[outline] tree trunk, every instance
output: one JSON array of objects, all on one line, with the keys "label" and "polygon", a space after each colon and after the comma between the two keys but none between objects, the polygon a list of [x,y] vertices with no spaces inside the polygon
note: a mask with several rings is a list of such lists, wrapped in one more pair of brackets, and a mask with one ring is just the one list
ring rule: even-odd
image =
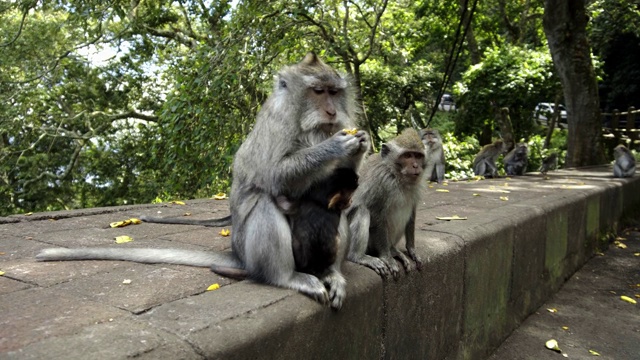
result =
[{"label": "tree trunk", "polygon": [[567,166],[572,167],[600,164],[605,162],[604,154],[602,146],[600,108],[595,74],[592,64],[589,45],[586,36],[586,27],[588,20],[585,9],[585,0],[545,0],[544,7],[543,25],[552,57],[563,87],[563,91],[567,109],[568,133],[568,149],[566,162]]}]

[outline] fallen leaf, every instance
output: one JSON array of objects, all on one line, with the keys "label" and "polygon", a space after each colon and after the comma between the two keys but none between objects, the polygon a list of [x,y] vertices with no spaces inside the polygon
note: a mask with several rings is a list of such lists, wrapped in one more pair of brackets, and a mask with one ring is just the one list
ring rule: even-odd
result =
[{"label": "fallen leaf", "polygon": [[511,191],[505,190],[501,190],[498,192],[507,194],[511,193]]},{"label": "fallen leaf", "polygon": [[503,197],[500,197],[500,200],[504,201],[508,201],[509,199],[509,198],[505,196],[501,196]]},{"label": "fallen leaf", "polygon": [[589,353],[593,355],[594,356],[599,356],[601,355],[597,352],[593,350],[589,350]]},{"label": "fallen leaf", "polygon": [[225,193],[221,192],[213,196],[213,199],[218,200],[222,200],[227,199],[227,195]]},{"label": "fallen leaf", "polygon": [[627,238],[621,237],[616,237],[615,240],[619,241],[623,241],[627,240]]},{"label": "fallen leaf", "polygon": [[634,295],[636,298],[640,298],[640,294],[636,294]]},{"label": "fallen leaf", "polygon": [[626,249],[627,247],[627,245],[623,243],[622,243],[619,241],[614,241],[615,246],[622,249]]},{"label": "fallen leaf", "polygon": [[135,218],[131,218],[123,221],[109,223],[111,228],[115,228],[124,227],[133,224],[140,224],[143,222],[139,219]]},{"label": "fallen leaf", "polygon": [[634,253],[634,256],[639,257],[640,256],[640,252],[636,253]]},{"label": "fallen leaf", "polygon": [[624,296],[620,296],[620,299],[624,301],[628,302],[632,304],[636,304],[637,302],[636,300],[629,297],[622,295]]},{"label": "fallen leaf", "polygon": [[205,290],[209,291],[216,290],[220,288],[220,285],[217,283],[215,283],[211,285]]},{"label": "fallen leaf", "polygon": [[605,254],[601,252],[596,252],[595,254],[599,256],[604,256]]},{"label": "fallen leaf", "polygon": [[614,291],[609,291],[610,293],[615,295],[618,294]]},{"label": "fallen leaf", "polygon": [[554,339],[550,339],[545,343],[545,347],[549,349],[554,351],[561,352],[561,351],[556,340]]},{"label": "fallen leaf", "polygon": [[171,201],[172,204],[181,205],[185,205],[187,204],[182,201]]},{"label": "fallen leaf", "polygon": [[436,219],[441,220],[466,220],[469,218],[465,217],[461,217],[457,215],[452,215],[454,216],[446,217],[436,217]]},{"label": "fallen leaf", "polygon": [[448,183],[447,182],[443,182],[442,185],[443,186],[448,186]]},{"label": "fallen leaf", "polygon": [[442,192],[447,193],[450,191],[446,189],[436,189],[436,192]]},{"label": "fallen leaf", "polygon": [[6,273],[4,271],[0,271],[0,276],[2,276]]},{"label": "fallen leaf", "polygon": [[511,180],[511,178],[509,177],[505,177],[505,180]]},{"label": "fallen leaf", "polygon": [[566,331],[570,329],[569,328],[568,326],[562,326],[562,329]]},{"label": "fallen leaf", "polygon": [[24,216],[29,216],[33,214],[33,212],[27,212],[29,213],[25,213]]},{"label": "fallen leaf", "polygon": [[130,237],[126,235],[121,235],[123,236],[117,236],[115,239],[116,243],[118,244],[125,243],[133,241],[133,238]]},{"label": "fallen leaf", "polygon": [[556,313],[559,311],[555,308],[548,308],[547,310],[552,313]]},{"label": "fallen leaf", "polygon": [[230,230],[226,229],[222,229],[219,233],[220,235],[225,237],[230,235]]},{"label": "fallen leaf", "polygon": [[131,284],[132,280],[130,279],[127,279],[123,280],[122,284]]},{"label": "fallen leaf", "polygon": [[548,176],[546,176],[542,179],[546,180],[550,180],[550,177]]},{"label": "fallen leaf", "polygon": [[506,187],[510,186],[508,184],[508,183],[505,182],[503,186]]},{"label": "fallen leaf", "polygon": [[184,216],[189,216],[193,215],[189,212],[187,212],[182,215]]},{"label": "fallen leaf", "polygon": [[4,252],[0,252],[0,257],[2,255],[6,255],[6,253]]},{"label": "fallen leaf", "polygon": [[428,188],[434,188],[434,186],[432,185],[428,185]]},{"label": "fallen leaf", "polygon": [[478,193],[474,193],[471,195],[476,196],[482,196]]}]

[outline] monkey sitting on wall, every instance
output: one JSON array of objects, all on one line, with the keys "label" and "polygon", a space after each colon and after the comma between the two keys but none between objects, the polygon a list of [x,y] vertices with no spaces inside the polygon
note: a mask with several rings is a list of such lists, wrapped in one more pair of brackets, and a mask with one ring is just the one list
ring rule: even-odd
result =
[{"label": "monkey sitting on wall", "polygon": [[[353,196],[352,205],[347,211],[350,229],[350,243],[348,260],[371,268],[383,277],[390,275],[397,277],[399,269],[394,257],[399,259],[407,272],[422,267],[422,262],[415,252],[415,224],[416,208],[419,201],[426,164],[425,160],[424,145],[415,129],[405,129],[398,137],[382,145],[380,153],[372,155],[366,160],[361,171],[360,184]],[[415,265],[396,247],[404,235],[406,250]]]},{"label": "monkey sitting on wall", "polygon": [[614,156],[615,160],[614,164],[613,173],[615,178],[631,177],[635,174],[636,168],[636,162],[635,158],[631,152],[624,145],[620,144],[614,148]]},{"label": "monkey sitting on wall", "polygon": [[505,156],[503,161],[506,174],[511,176],[516,175],[524,175],[528,164],[528,147],[526,143],[519,143]]},{"label": "monkey sitting on wall", "polygon": [[498,174],[496,163],[498,156],[505,153],[509,146],[501,140],[496,140],[491,144],[485,145],[475,157],[473,163],[473,168],[475,176],[482,176],[495,178]]},{"label": "monkey sitting on wall", "polygon": [[546,175],[549,170],[555,169],[557,168],[558,160],[558,155],[555,151],[542,160],[542,163],[540,168],[539,171],[541,174]]},{"label": "monkey sitting on wall", "polygon": [[[354,136],[340,129],[355,128],[356,108],[355,93],[347,80],[323,62],[313,53],[308,53],[300,63],[282,69],[275,79],[273,92],[259,111],[255,125],[235,155],[233,167],[233,179],[229,202],[233,227],[231,243],[233,252],[213,252],[158,249],[89,248],[85,249],[46,249],[36,256],[40,261],[95,259],[124,260],[148,263],[167,263],[196,266],[208,266],[225,276],[246,277],[264,283],[296,290],[335,309],[340,309],[346,295],[346,282],[340,270],[345,243],[340,241],[336,259],[322,277],[297,271],[292,248],[292,233],[289,221],[277,203],[277,199],[282,196],[294,203],[314,185],[327,179],[339,168],[357,169],[369,147],[366,132],[358,131]],[[346,238],[348,230],[347,220],[343,212],[338,229],[341,238]]]},{"label": "monkey sitting on wall", "polygon": [[445,170],[445,159],[442,141],[442,138],[437,129],[429,128],[419,130],[419,134],[425,147],[426,171],[425,169],[426,177],[431,181],[436,181],[441,184],[444,180]]}]

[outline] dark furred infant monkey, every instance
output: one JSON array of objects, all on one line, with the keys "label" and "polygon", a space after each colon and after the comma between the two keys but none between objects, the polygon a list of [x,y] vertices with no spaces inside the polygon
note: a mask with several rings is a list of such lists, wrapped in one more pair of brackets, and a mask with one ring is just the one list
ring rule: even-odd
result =
[{"label": "dark furred infant monkey", "polygon": [[[350,230],[350,243],[348,260],[369,267],[385,278],[390,274],[397,278],[399,268],[394,258],[399,259],[407,272],[422,266],[422,262],[415,252],[415,224],[416,208],[419,201],[426,166],[424,146],[418,133],[413,129],[405,129],[398,137],[382,145],[380,153],[372,155],[366,160],[360,174],[360,184],[353,197],[353,204],[347,211]],[[414,261],[415,265],[398,248],[399,242],[404,237],[408,256]]]},{"label": "dark furred infant monkey", "polygon": [[291,227],[292,237],[292,248],[297,271],[308,273],[321,277],[338,258],[339,243],[348,240],[341,238],[338,230],[342,212],[350,206],[352,196],[358,185],[358,176],[353,168],[341,168],[336,170],[331,177],[313,186],[299,199],[294,203],[281,196],[276,199],[278,204],[288,216]]},{"label": "dark furred infant monkey", "polygon": [[523,175],[526,171],[528,163],[528,147],[526,143],[519,143],[505,156],[503,161],[506,174],[511,176],[516,175]]}]

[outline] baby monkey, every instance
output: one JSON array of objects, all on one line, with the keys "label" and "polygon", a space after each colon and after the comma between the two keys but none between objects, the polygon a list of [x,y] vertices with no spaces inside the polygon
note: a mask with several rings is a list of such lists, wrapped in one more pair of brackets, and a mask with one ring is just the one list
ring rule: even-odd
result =
[{"label": "baby monkey", "polygon": [[636,166],[636,162],[635,158],[631,152],[622,144],[615,147],[614,150],[614,156],[615,160],[613,172],[615,178],[631,177],[635,174]]},{"label": "baby monkey", "polygon": [[288,217],[292,234],[292,248],[297,271],[308,273],[321,277],[337,260],[339,242],[348,240],[339,238],[339,229],[342,211],[350,206],[352,196],[358,186],[358,176],[353,168],[339,168],[329,178],[314,185],[299,199],[294,202],[283,196],[277,197],[276,201],[278,205]]},{"label": "baby monkey", "polygon": [[505,156],[503,161],[506,174],[511,176],[516,175],[524,175],[528,164],[528,147],[526,143],[519,143]]}]

